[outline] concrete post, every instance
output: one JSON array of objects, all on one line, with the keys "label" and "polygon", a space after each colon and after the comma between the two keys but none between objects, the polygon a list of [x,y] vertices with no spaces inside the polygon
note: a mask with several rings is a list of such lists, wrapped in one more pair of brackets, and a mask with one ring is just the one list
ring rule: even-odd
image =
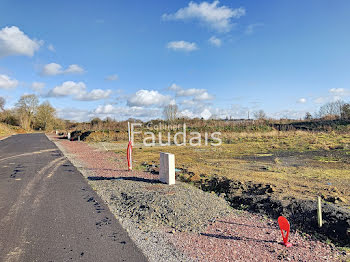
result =
[{"label": "concrete post", "polygon": [[81,139],[79,135],[78,138],[79,143]]},{"label": "concrete post", "polygon": [[68,132],[67,137],[68,140],[72,139],[71,138],[71,134],[72,133]]},{"label": "concrete post", "polygon": [[57,131],[59,130],[56,130],[56,134],[57,136],[59,132]]},{"label": "concrete post", "polygon": [[175,184],[175,158],[174,154],[169,153],[165,153],[161,152],[160,155],[160,164],[159,179],[160,181],[169,185],[171,185]]}]

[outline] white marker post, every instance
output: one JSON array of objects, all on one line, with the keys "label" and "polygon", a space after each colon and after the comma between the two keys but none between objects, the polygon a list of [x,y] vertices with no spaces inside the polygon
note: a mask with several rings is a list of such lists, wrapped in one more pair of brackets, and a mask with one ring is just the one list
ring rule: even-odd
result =
[{"label": "white marker post", "polygon": [[322,197],[318,196],[317,201],[317,210],[318,224],[319,228],[321,228],[323,224],[322,217],[322,207],[321,198]]},{"label": "white marker post", "polygon": [[160,181],[169,185],[171,185],[175,184],[175,158],[174,154],[169,153],[165,153],[161,152],[160,155],[160,164],[159,179]]},{"label": "white marker post", "polygon": [[67,137],[68,140],[72,139],[71,138],[71,134],[72,133],[68,132]]}]

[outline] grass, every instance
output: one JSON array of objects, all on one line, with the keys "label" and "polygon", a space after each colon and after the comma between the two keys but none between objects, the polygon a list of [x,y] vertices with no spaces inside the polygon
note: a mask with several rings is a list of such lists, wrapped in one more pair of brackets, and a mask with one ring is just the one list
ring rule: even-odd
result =
[{"label": "grass", "polygon": [[[187,181],[195,182],[214,175],[224,176],[231,179],[246,182],[251,181],[255,183],[268,184],[273,186],[275,195],[281,198],[294,197],[304,199],[315,199],[316,196],[321,195],[325,198],[334,197],[339,200],[341,204],[347,206],[350,201],[350,196],[348,190],[350,186],[350,163],[341,158],[321,155],[337,153],[348,158],[350,141],[350,134],[299,132],[280,132],[275,131],[271,132],[242,134],[238,133],[224,134],[229,142],[218,147],[206,146],[190,147],[164,146],[146,147],[138,146],[134,148],[133,153],[134,167],[141,170],[145,162],[149,164],[153,163],[159,164],[159,152],[167,152],[175,154],[176,167],[189,171],[180,175]],[[316,150],[320,155],[301,155],[306,152],[310,152]],[[125,155],[125,149],[123,148],[119,152]],[[284,158],[283,153],[288,153]]]},{"label": "grass", "polygon": [[26,132],[22,129],[18,127],[13,126],[2,123],[0,123],[0,137],[5,137],[11,135],[15,133],[24,133]]}]

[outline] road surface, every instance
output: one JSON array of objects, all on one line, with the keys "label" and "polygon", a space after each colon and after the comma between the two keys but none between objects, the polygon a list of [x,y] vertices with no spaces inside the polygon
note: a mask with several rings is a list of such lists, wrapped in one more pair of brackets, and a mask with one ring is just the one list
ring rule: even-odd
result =
[{"label": "road surface", "polygon": [[0,261],[134,261],[141,262],[147,260],[110,212],[107,207],[90,187],[76,168],[65,158],[60,150],[43,134],[25,134],[13,136],[0,141]]}]

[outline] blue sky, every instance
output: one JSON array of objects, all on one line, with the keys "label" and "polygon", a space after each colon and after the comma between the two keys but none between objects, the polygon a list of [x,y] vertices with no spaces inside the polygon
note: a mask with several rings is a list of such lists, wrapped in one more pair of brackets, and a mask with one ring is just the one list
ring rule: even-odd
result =
[{"label": "blue sky", "polygon": [[108,116],[119,120],[131,117],[145,119],[162,117],[162,108],[169,103],[177,103],[182,115],[190,117],[229,116],[236,118],[246,117],[248,111],[265,110],[270,117],[303,117],[306,111],[314,112],[324,103],[338,99],[350,100],[350,2],[345,0],[333,1],[314,0],[306,1],[179,1],[61,1],[32,1],[0,0],[0,95],[8,100],[7,108],[11,108],[22,94],[36,93],[42,102],[47,100],[58,109],[58,116],[74,120],[87,120],[96,116],[103,118]]}]

